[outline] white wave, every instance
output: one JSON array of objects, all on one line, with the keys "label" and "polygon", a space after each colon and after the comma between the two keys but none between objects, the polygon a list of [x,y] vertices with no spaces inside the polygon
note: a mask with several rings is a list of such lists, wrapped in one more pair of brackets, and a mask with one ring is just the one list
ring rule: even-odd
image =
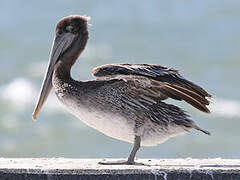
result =
[{"label": "white wave", "polygon": [[221,117],[231,118],[240,117],[240,101],[229,99],[216,98],[214,101],[209,107],[213,114],[217,116],[223,116]]},{"label": "white wave", "polygon": [[[31,106],[32,108],[33,109],[37,100],[39,91],[40,91],[40,84],[39,86],[39,90],[36,89],[31,81],[25,78],[20,77],[14,79],[10,82],[7,84],[0,86],[0,88],[1,92],[0,97],[1,100],[5,101],[5,103],[9,104],[13,110],[14,111],[21,111]],[[44,104],[43,111],[47,113],[53,113],[57,111],[62,111],[62,107],[59,103],[56,97],[51,93],[48,98],[46,103]]]},{"label": "white wave", "polygon": [[5,100],[12,105],[17,106],[15,107],[21,108],[30,103],[32,103],[31,102],[33,98],[36,94],[33,87],[30,83],[30,82],[23,78],[17,78],[15,79],[9,83],[0,87],[2,93],[1,94],[1,99]]}]

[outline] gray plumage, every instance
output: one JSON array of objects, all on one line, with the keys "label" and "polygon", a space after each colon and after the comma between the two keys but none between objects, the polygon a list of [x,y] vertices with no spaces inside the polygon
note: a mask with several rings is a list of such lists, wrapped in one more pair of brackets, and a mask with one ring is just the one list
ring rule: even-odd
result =
[{"label": "gray plumage", "polygon": [[154,146],[167,140],[168,138],[183,134],[193,128],[201,131],[210,136],[210,133],[198,127],[190,118],[188,114],[178,107],[164,102],[165,99],[171,98],[177,100],[183,100],[201,111],[208,113],[210,112],[207,106],[209,102],[207,98],[212,96],[204,90],[204,89],[181,76],[177,70],[159,65],[149,64],[110,64],[101,66],[94,69],[92,73],[97,79],[84,82],[73,80],[70,75],[71,68],[85,47],[88,39],[87,18],[78,15],[63,18],[58,24],[56,30],[56,36],[51,55],[48,71],[47,71],[37,105],[34,112],[33,118],[35,118],[38,112],[45,101],[53,85],[56,94],[61,103],[72,113],[88,125],[111,137],[132,143],[134,143],[134,147],[127,161],[119,163],[101,163],[104,164],[135,164],[134,159],[136,153],[140,146]]}]

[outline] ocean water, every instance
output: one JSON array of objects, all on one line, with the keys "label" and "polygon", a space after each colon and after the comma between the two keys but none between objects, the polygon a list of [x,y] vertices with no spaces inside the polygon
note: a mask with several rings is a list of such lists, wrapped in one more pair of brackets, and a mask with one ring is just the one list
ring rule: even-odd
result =
[{"label": "ocean water", "polygon": [[127,62],[134,63],[150,63],[161,64],[178,69],[187,78],[197,83],[214,95],[210,108],[212,113],[208,115],[201,113],[185,103],[172,101],[190,113],[193,119],[201,127],[210,131],[213,136],[208,136],[196,131],[171,139],[164,143],[155,147],[141,148],[137,155],[140,158],[182,158],[186,157],[203,158],[211,157],[234,158],[240,158],[240,131],[240,85],[239,80],[240,56],[239,52],[240,46],[240,10],[240,2],[232,0],[224,1],[179,1],[175,0],[171,1],[90,1],[71,0],[67,1],[41,1],[37,2],[28,0],[24,1],[1,0],[0,5],[0,123],[0,157],[63,157],[86,158],[127,157],[133,145],[106,136],[86,126],[79,120],[64,110],[53,93],[49,97],[38,117],[38,121],[32,121],[31,117],[48,61],[49,54],[54,34],[55,25],[60,18],[72,14],[85,14],[91,17],[90,38],[85,51],[74,66],[72,74],[75,79],[82,80],[92,79],[91,72],[92,68],[101,64]]}]

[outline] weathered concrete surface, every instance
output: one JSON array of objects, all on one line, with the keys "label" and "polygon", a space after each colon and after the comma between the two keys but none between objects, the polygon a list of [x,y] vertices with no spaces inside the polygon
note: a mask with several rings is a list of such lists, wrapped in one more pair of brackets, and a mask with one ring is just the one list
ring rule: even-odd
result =
[{"label": "weathered concrete surface", "polygon": [[144,165],[133,166],[125,165],[116,165],[112,166],[100,165],[98,163],[101,159],[78,159],[56,158],[38,158],[18,159],[0,158],[0,179],[11,180],[19,180],[23,179],[32,180],[41,180],[45,179],[52,180],[58,179],[64,180],[68,179],[75,180],[89,180],[93,179],[102,180],[118,180],[122,179],[127,180],[151,179],[158,180],[189,180],[187,179],[196,180],[210,179],[225,180],[240,180],[240,159],[223,159],[219,158],[215,159],[193,159],[189,158],[185,159],[140,159],[136,161],[146,164]]}]

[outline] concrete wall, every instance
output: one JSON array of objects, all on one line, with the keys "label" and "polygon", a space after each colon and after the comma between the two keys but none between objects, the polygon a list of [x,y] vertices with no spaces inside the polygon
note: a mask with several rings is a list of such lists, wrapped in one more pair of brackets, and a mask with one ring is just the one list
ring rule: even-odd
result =
[{"label": "concrete wall", "polygon": [[193,159],[189,158],[185,159],[140,159],[136,161],[146,164],[137,166],[117,165],[112,166],[106,165],[99,165],[98,163],[101,159],[78,159],[56,158],[40,158],[18,159],[0,158],[0,179],[11,180],[19,180],[23,179],[34,180],[52,180],[59,179],[63,180],[67,179],[80,180],[89,180],[93,179],[102,180],[119,180],[123,179],[135,180],[144,179],[148,180],[152,179],[157,180],[203,180],[207,179],[228,180],[240,180],[240,159]]}]

